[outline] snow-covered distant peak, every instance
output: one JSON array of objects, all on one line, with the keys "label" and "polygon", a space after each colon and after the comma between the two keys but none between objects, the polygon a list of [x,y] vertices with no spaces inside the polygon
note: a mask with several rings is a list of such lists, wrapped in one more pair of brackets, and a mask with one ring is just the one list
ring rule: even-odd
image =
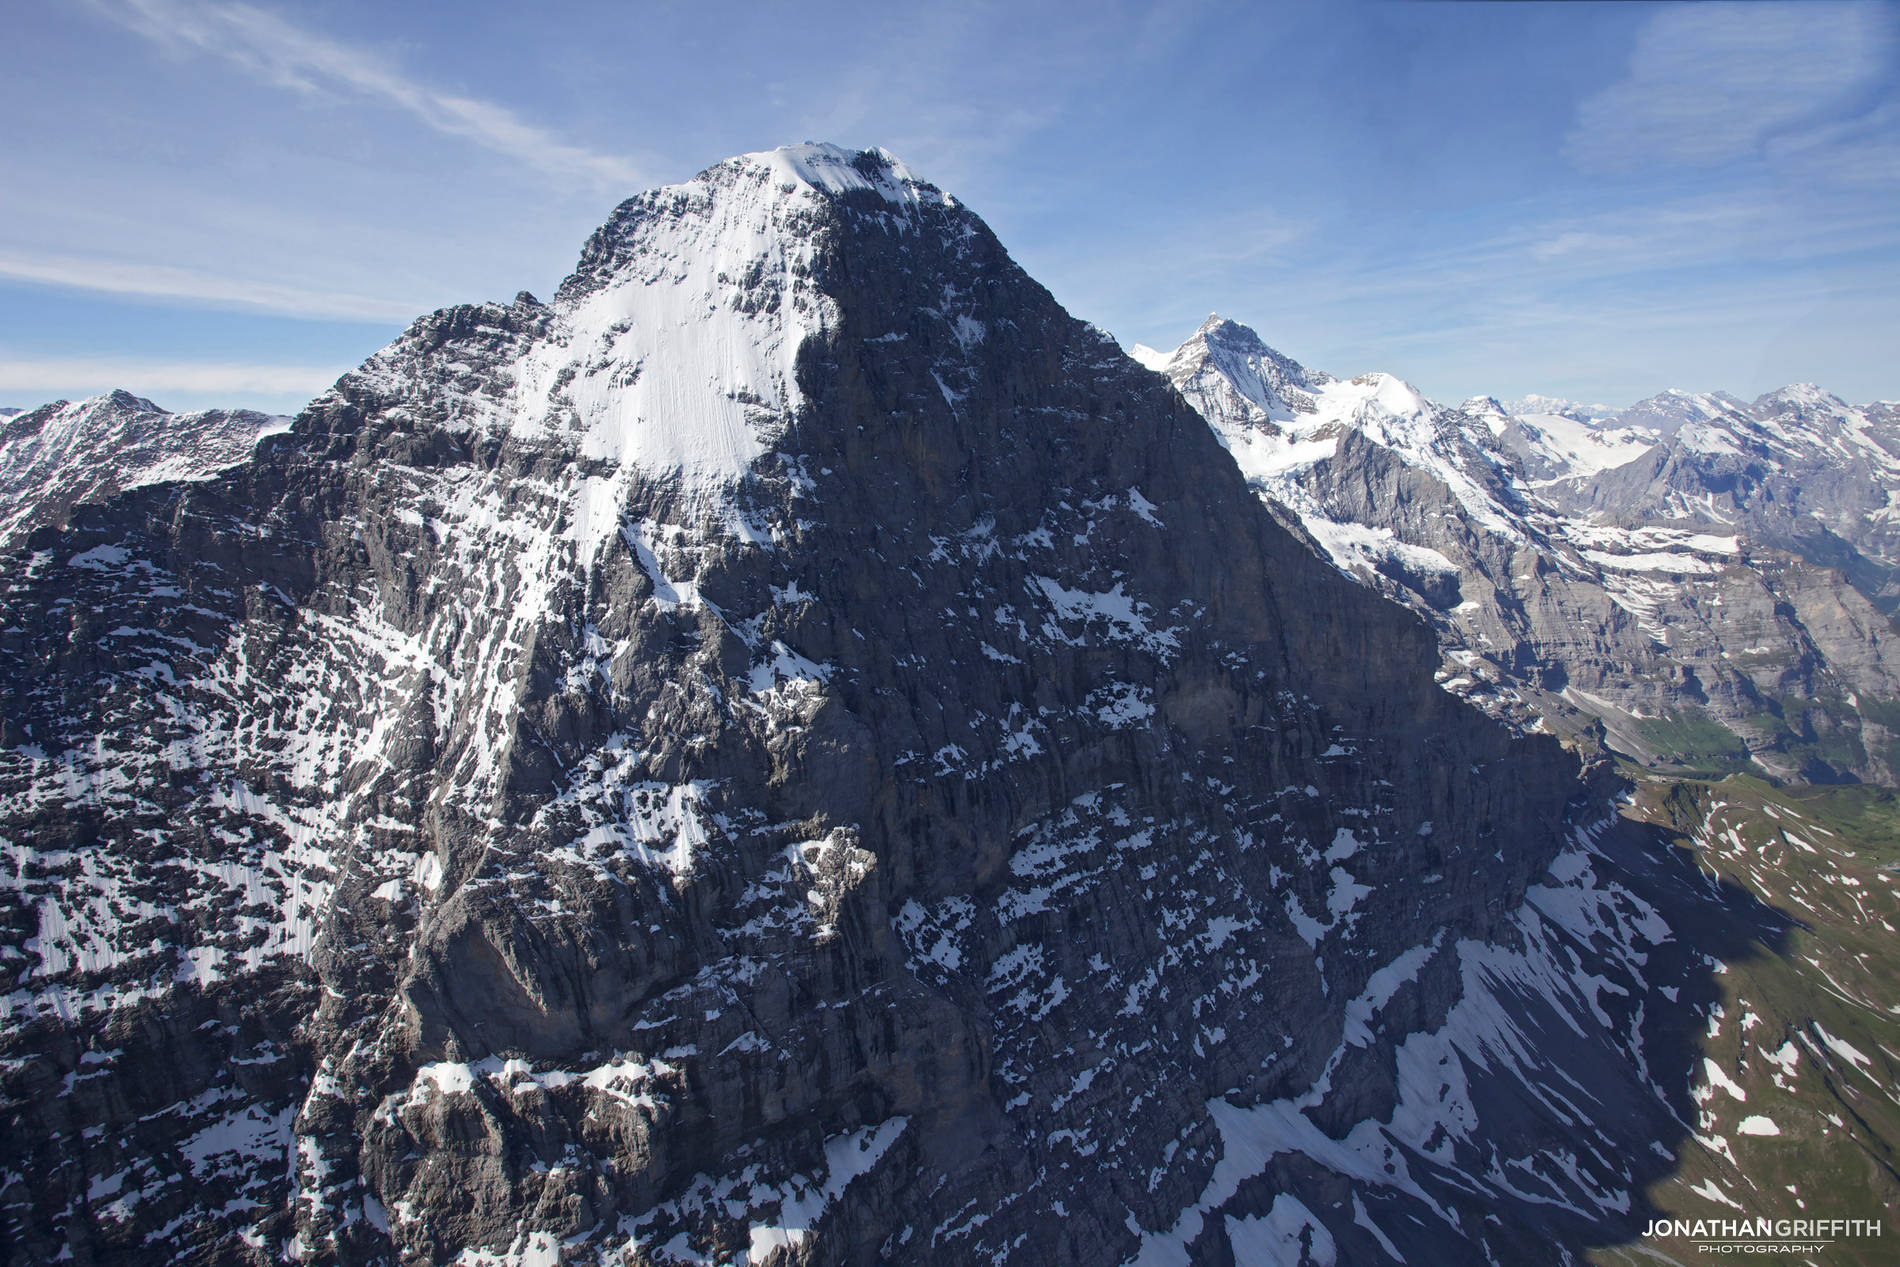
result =
[{"label": "snow-covered distant peak", "polygon": [[1162,351],[1141,343],[1135,343],[1128,350],[1128,355],[1145,367],[1156,372],[1165,372],[1168,365],[1174,355],[1172,351]]},{"label": "snow-covered distant peak", "polygon": [[1652,448],[1661,436],[1656,427],[1581,419],[1571,412],[1529,412],[1514,416],[1511,427],[1500,433],[1504,447],[1515,453],[1535,485],[1591,475],[1635,461]]},{"label": "snow-covered distant peak", "polygon": [[1323,387],[1323,395],[1334,408],[1323,411],[1344,415],[1349,409],[1351,417],[1370,419],[1375,418],[1408,419],[1433,410],[1432,403],[1412,385],[1396,375],[1375,371],[1343,381],[1335,381]]},{"label": "snow-covered distant peak", "polygon": [[1655,421],[1666,435],[1673,420],[1675,437],[1682,448],[1705,455],[1735,457],[1750,455],[1773,462],[1800,461],[1820,448],[1833,448],[1848,456],[1848,450],[1839,450],[1841,424],[1858,422],[1857,416],[1844,402],[1812,384],[1796,384],[1762,395],[1750,404],[1724,392],[1697,394],[1675,391],[1663,393],[1632,408],[1624,417]]},{"label": "snow-covered distant peak", "polygon": [[1491,396],[1473,396],[1460,403],[1459,411],[1483,424],[1494,438],[1502,435],[1512,425],[1512,417],[1501,401]]},{"label": "snow-covered distant peak", "polygon": [[1249,425],[1275,427],[1315,412],[1314,394],[1334,381],[1330,375],[1309,369],[1267,345],[1253,329],[1213,313],[1171,356],[1163,370],[1203,415],[1223,428]]},{"label": "snow-covered distant peak", "polygon": [[1751,403],[1725,392],[1662,391],[1607,418],[1588,418],[1573,410],[1513,410],[1519,428],[1504,439],[1540,483],[1589,475],[1636,459],[1658,442],[1669,441],[1677,450],[1709,458],[1761,460],[1773,466],[1807,461],[1825,449],[1847,459],[1864,453],[1883,466],[1894,459],[1878,442],[1863,435],[1871,418],[1813,384],[1801,382],[1766,394]]},{"label": "snow-covered distant peak", "polygon": [[1619,424],[1650,427],[1665,435],[1672,435],[1685,425],[1739,416],[1745,405],[1737,399],[1720,392],[1694,393],[1676,389],[1668,389],[1628,407],[1618,417]]},{"label": "snow-covered distant peak", "polygon": [[1196,330],[1192,338],[1211,339],[1235,346],[1249,349],[1266,347],[1257,332],[1244,324],[1222,316],[1217,312],[1211,312]]},{"label": "snow-covered distant peak", "polygon": [[1567,399],[1530,393],[1522,396],[1500,400],[1505,412],[1513,416],[1534,415],[1560,415],[1582,422],[1595,422],[1613,418],[1621,411],[1604,404],[1579,402]]},{"label": "snow-covered distant peak", "polygon": [[[232,420],[231,427],[260,435],[286,430],[292,419],[244,410],[201,410],[175,414],[151,400],[122,389],[74,401],[57,400],[30,410],[0,410],[0,414],[16,417],[46,442],[58,437],[104,444],[121,435],[120,429],[133,422],[154,426],[168,419],[189,430],[208,420]],[[101,460],[111,459],[111,453],[102,453]]]},{"label": "snow-covered distant peak", "polygon": [[[1421,441],[1434,427],[1439,408],[1408,382],[1390,373],[1370,372],[1345,381],[1309,368],[1267,345],[1253,329],[1214,313],[1170,357],[1165,370],[1199,410],[1224,433],[1246,425],[1260,426],[1270,434],[1300,436],[1323,430],[1332,435],[1341,426],[1362,428],[1381,443]],[[1386,425],[1401,420],[1409,423],[1423,418],[1422,427]]]},{"label": "snow-covered distant peak", "polygon": [[1789,385],[1759,396],[1749,408],[1758,416],[1773,416],[1788,413],[1816,413],[1826,415],[1845,416],[1851,409],[1843,400],[1813,383],[1805,382]]},{"label": "snow-covered distant peak", "polygon": [[1277,377],[1284,377],[1288,383],[1312,389],[1334,380],[1330,375],[1310,370],[1267,344],[1253,328],[1212,312],[1174,355],[1178,356],[1202,348],[1243,358],[1256,358],[1274,367]]},{"label": "snow-covered distant peak", "polygon": [[154,402],[124,389],[113,389],[99,395],[74,401],[60,400],[31,411],[35,413],[48,408],[59,410],[62,416],[90,417],[111,413],[165,414],[169,412]]},{"label": "snow-covered distant peak", "polygon": [[1213,315],[1173,355],[1165,371],[1226,444],[1243,473],[1268,496],[1294,508],[1316,537],[1329,542],[1326,514],[1300,490],[1301,472],[1338,455],[1343,436],[1354,432],[1396,454],[1405,464],[1439,479],[1474,520],[1506,536],[1519,535],[1509,511],[1492,495],[1484,469],[1489,459],[1474,449],[1463,431],[1473,423],[1469,416],[1443,408],[1398,375],[1373,371],[1344,381],[1308,368],[1269,347],[1247,326]]}]

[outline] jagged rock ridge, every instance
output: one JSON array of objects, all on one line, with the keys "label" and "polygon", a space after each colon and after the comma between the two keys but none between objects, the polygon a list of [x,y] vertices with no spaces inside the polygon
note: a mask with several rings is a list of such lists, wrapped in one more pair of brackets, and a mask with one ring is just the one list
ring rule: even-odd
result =
[{"label": "jagged rock ridge", "polygon": [[286,429],[291,420],[246,410],[208,410],[174,414],[124,390],[75,402],[58,401],[27,411],[13,409],[0,411],[0,506],[0,550],[14,547],[35,527],[63,522],[74,503],[107,501],[118,492],[155,483],[205,478],[246,458],[259,437]]},{"label": "jagged rock ridge", "polygon": [[[433,313],[214,479],[142,487],[31,535],[0,595],[0,778],[3,1145],[0,1190],[12,1259],[548,1262],[1219,1261],[1278,1229],[1377,1262],[1409,1220],[1434,1228],[1445,1262],[1543,1261],[1628,1232],[1680,1091],[1643,1063],[1689,960],[1609,855],[1597,808],[1566,824],[1575,768],[1552,740],[1516,738],[1434,686],[1431,633],[1280,531],[1197,415],[1024,276],[978,218],[884,154],[807,147],[739,158],[620,206],[556,296]],[[1541,1089],[1562,1082],[1602,1108],[1586,1123]]]}]

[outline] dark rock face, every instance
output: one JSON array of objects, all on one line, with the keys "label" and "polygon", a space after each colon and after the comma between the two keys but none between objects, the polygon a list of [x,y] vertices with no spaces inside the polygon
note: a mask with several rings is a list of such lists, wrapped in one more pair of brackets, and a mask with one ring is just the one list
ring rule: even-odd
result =
[{"label": "dark rock face", "polygon": [[159,482],[201,479],[246,459],[260,436],[285,429],[291,420],[245,410],[211,410],[174,414],[123,390],[73,403],[59,401],[28,411],[0,409],[0,508],[0,549],[15,548],[34,527],[63,523],[73,504],[104,501],[125,490]]},{"label": "dark rock face", "polygon": [[[1343,382],[1297,365],[1233,322],[1213,318],[1169,360],[1164,371],[1222,436],[1258,489],[1341,567],[1430,621],[1440,637],[1447,686],[1516,725],[1593,734],[1627,756],[1661,767],[1710,773],[1750,768],[1790,780],[1893,782],[1900,757],[1900,651],[1892,622],[1894,550],[1886,501],[1900,481],[1900,438],[1877,408],[1852,409],[1813,388],[1789,388],[1747,406],[1731,397],[1669,393],[1624,412],[1610,428],[1563,414],[1512,418],[1486,397],[1446,409],[1382,374]],[[1546,430],[1565,423],[1588,460],[1570,462]]]},{"label": "dark rock face", "polygon": [[[1636,968],[1669,934],[1564,819],[1576,771],[1553,739],[1515,736],[1435,687],[1432,633],[1279,529],[1198,415],[1020,272],[980,220],[885,156],[816,147],[739,159],[620,207],[557,297],[437,312],[333,388],[247,463],[206,482],[145,487],[32,535],[0,598],[1,876],[0,1198],[10,1261],[448,1261],[467,1250],[528,1262],[1230,1261],[1273,1225],[1376,1262],[1406,1216],[1440,1229],[1444,1262],[1558,1261],[1567,1245],[1622,1234],[1645,1163],[1629,1147],[1670,1121],[1668,1093],[1639,1071],[1652,988]],[[1550,1160],[1585,1128],[1539,1087],[1567,1078],[1603,1105],[1587,1156]]]}]

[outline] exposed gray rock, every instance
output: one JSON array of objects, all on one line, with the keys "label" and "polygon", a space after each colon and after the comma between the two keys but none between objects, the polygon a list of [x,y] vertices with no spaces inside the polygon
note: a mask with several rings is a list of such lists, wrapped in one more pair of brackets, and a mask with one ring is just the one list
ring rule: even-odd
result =
[{"label": "exposed gray rock", "polygon": [[[734,160],[619,207],[556,296],[433,313],[216,478],[140,488],[33,533],[0,593],[0,973],[0,1192],[10,1261],[637,1262],[1227,1262],[1279,1225],[1367,1263],[1427,1226],[1440,1263],[1565,1262],[1573,1247],[1627,1237],[1686,1095],[1657,1053],[1671,1023],[1658,999],[1700,971],[1632,877],[1670,865],[1598,826],[1603,799],[1552,739],[1517,736],[1435,687],[1432,632],[1284,532],[1181,396],[1057,306],[971,213],[882,154],[809,147]],[[1425,489],[1387,467],[1362,492]]]}]

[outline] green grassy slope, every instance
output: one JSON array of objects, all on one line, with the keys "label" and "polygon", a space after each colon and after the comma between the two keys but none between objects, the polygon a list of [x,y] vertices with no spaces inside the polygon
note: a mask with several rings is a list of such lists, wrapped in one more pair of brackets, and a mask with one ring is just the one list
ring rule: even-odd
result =
[{"label": "green grassy slope", "polygon": [[[1779,789],[1745,774],[1714,782],[1641,776],[1626,816],[1664,828],[1688,851],[1714,891],[1726,881],[1789,918],[1782,935],[1761,939],[1751,952],[1712,962],[1715,996],[1702,1006],[1706,1028],[1693,1053],[1694,1132],[1679,1145],[1677,1169],[1644,1194],[1663,1214],[1680,1218],[1879,1218],[1886,1224],[1880,1239],[1838,1239],[1817,1256],[1702,1253],[1690,1239],[1648,1240],[1593,1252],[1597,1264],[1760,1260],[1847,1265],[1900,1264],[1900,957],[1900,799],[1890,790],[1861,787]],[[1699,943],[1693,910],[1672,913],[1680,937],[1693,946]]]}]

